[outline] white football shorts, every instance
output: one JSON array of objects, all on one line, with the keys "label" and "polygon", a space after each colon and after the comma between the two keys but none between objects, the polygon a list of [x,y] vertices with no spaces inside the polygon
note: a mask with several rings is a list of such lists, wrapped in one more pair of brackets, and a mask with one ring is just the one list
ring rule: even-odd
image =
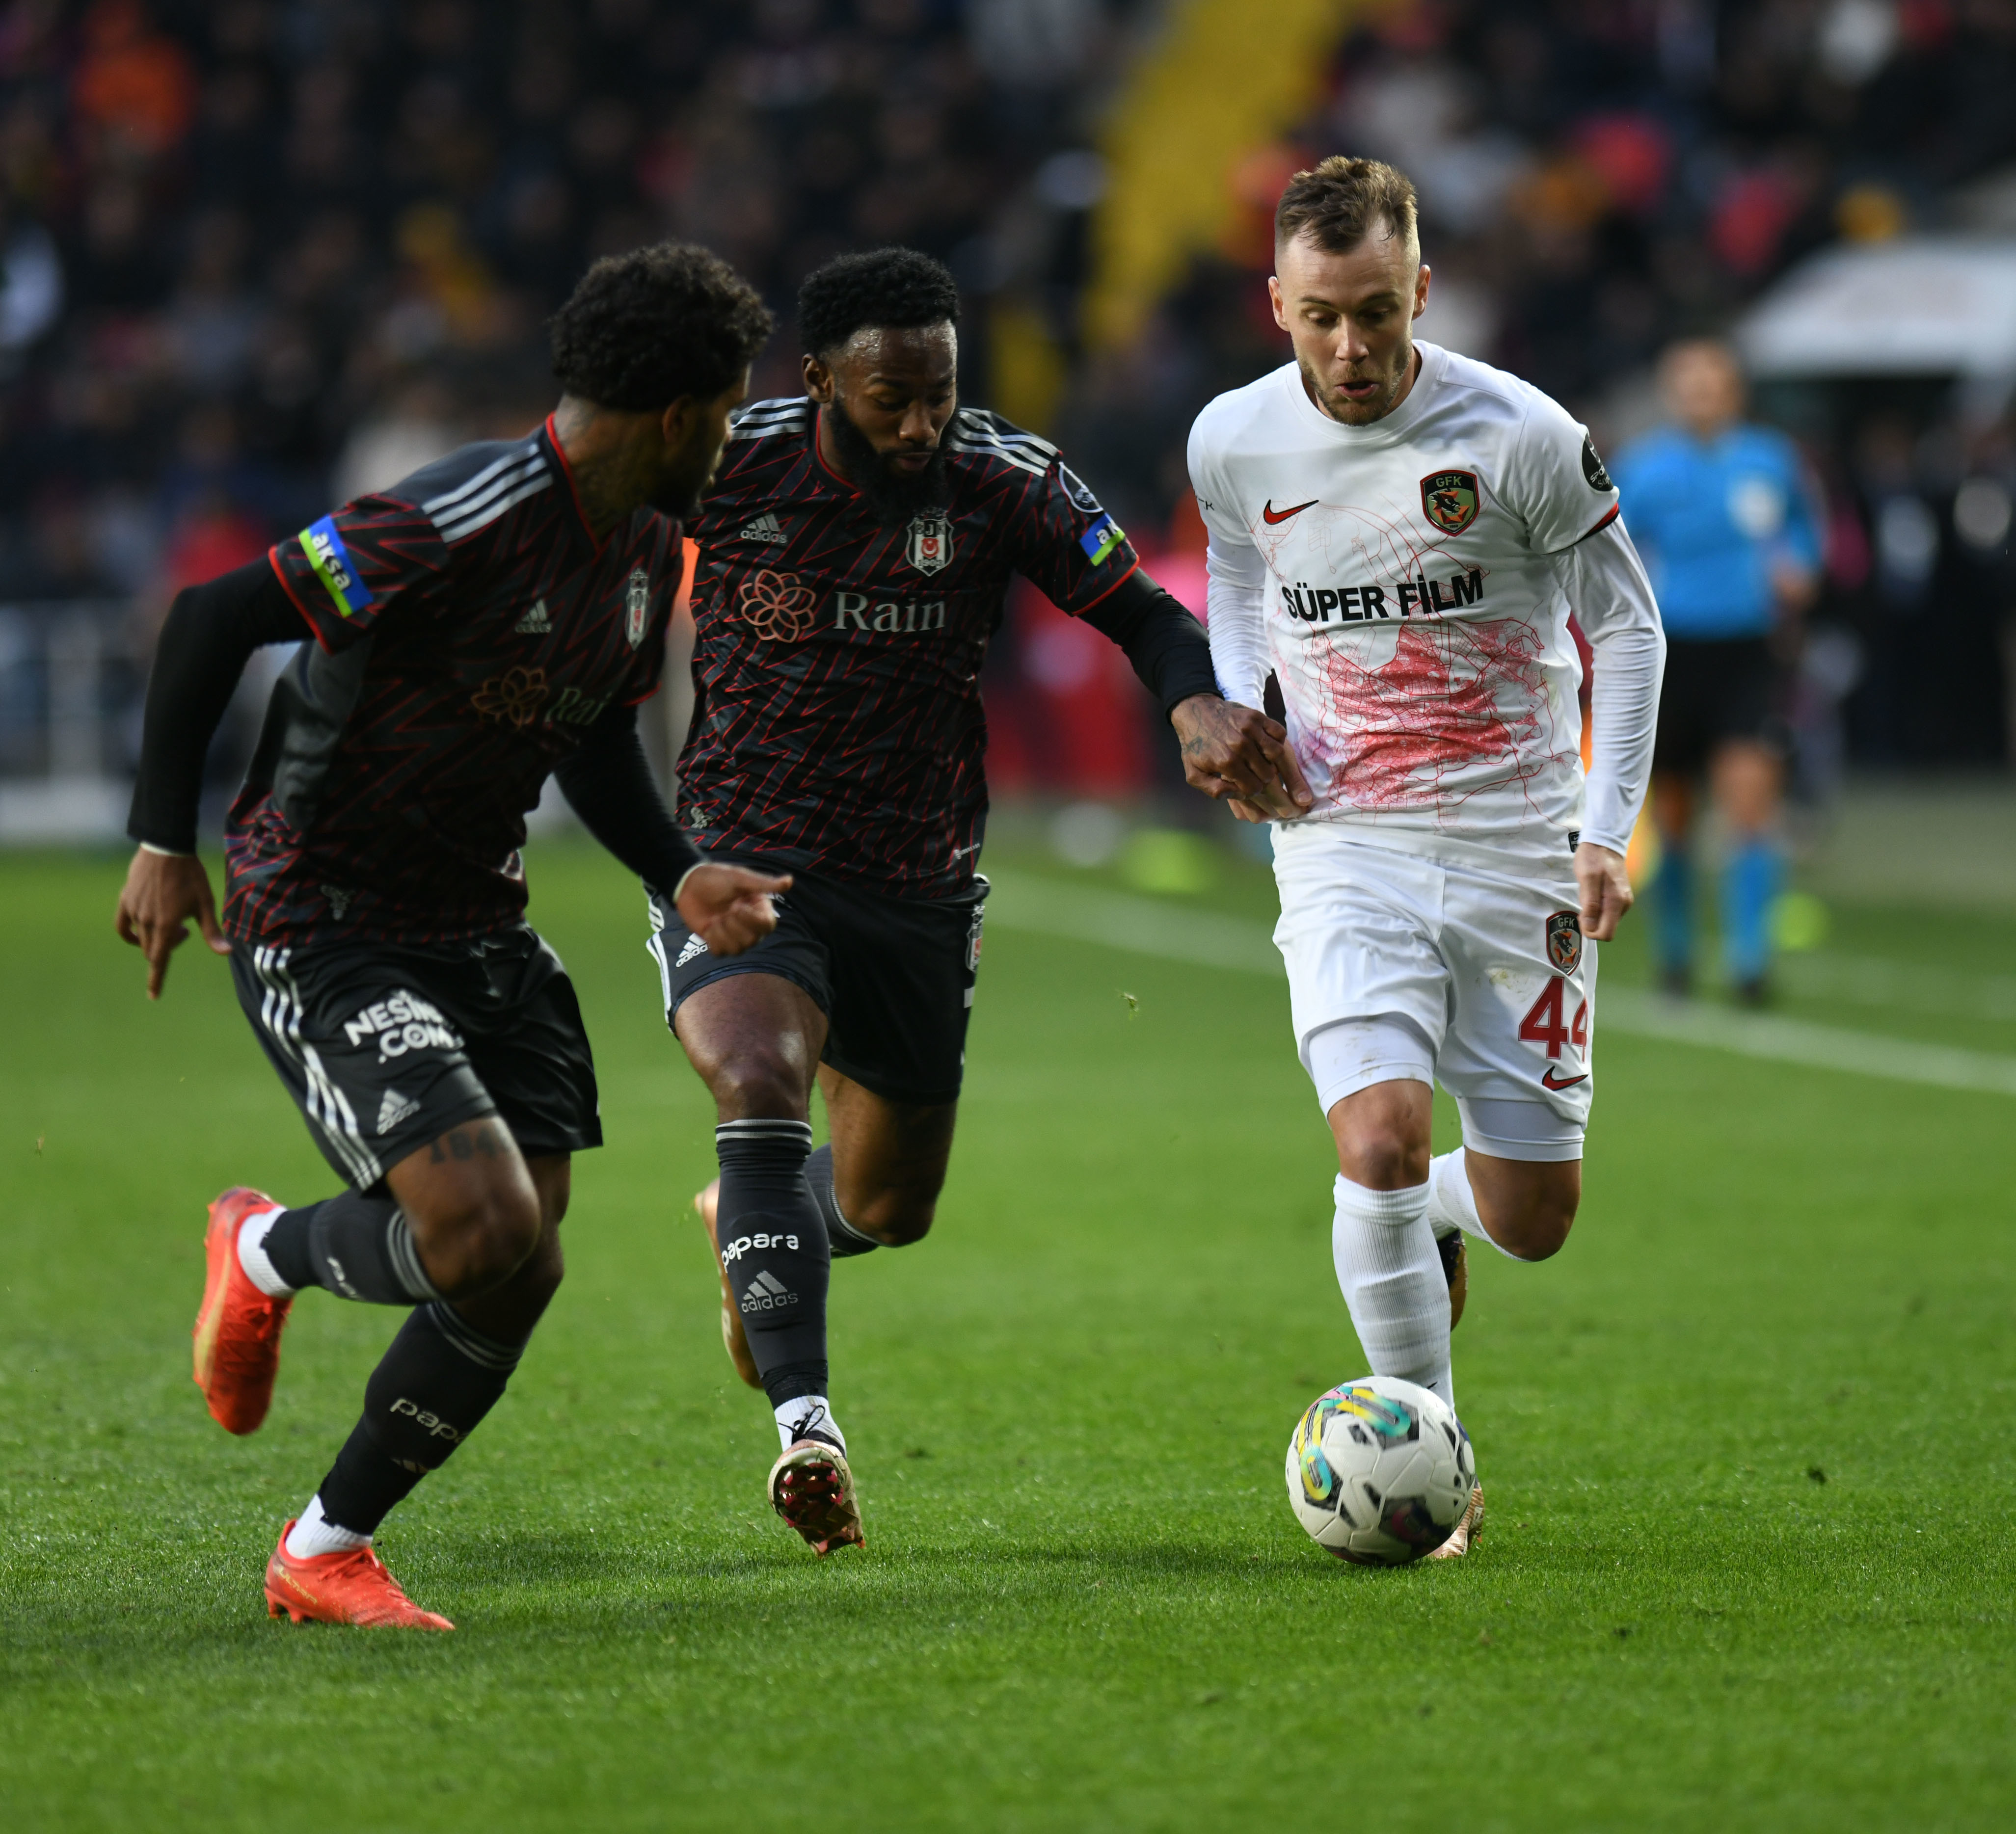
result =
[{"label": "white football shorts", "polygon": [[1326,1115],[1338,1100],[1381,1081],[1438,1081],[1457,1101],[1466,1146],[1494,1157],[1554,1161],[1580,1159],[1593,1093],[1593,1037],[1597,948],[1580,933],[1578,892],[1567,860],[1557,879],[1507,877],[1368,844],[1341,823],[1309,822],[1273,825],[1275,868],[1283,912],[1273,935],[1287,965],[1297,1047]]}]

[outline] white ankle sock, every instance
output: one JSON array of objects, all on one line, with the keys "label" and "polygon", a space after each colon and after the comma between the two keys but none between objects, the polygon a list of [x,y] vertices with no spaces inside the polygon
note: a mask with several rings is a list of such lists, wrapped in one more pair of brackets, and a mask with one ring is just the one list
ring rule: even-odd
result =
[{"label": "white ankle sock", "polygon": [[333,1552],[350,1551],[370,1545],[373,1537],[349,1530],[328,1521],[319,1494],[308,1505],[286,1539],[286,1550],[290,1559],[307,1559]]},{"label": "white ankle sock", "polygon": [[243,1271],[261,1292],[274,1298],[290,1298],[296,1290],[279,1279],[265,1251],[263,1243],[275,1221],[283,1213],[284,1206],[276,1206],[269,1210],[253,1213],[243,1219],[237,1236],[237,1253]]},{"label": "white ankle sock", "polygon": [[805,1396],[791,1399],[773,1410],[783,1449],[788,1450],[792,1444],[808,1436],[827,1438],[836,1443],[844,1454],[846,1447],[844,1435],[833,1418],[825,1396]]},{"label": "white ankle sock", "polygon": [[1435,1236],[1443,1239],[1457,1229],[1491,1246],[1509,1258],[1519,1259],[1495,1242],[1483,1224],[1467,1172],[1466,1149],[1460,1147],[1431,1160],[1429,1183],[1429,1219]]},{"label": "white ankle sock", "polygon": [[1428,1220],[1429,1185],[1391,1192],[1375,1192],[1340,1177],[1336,1181],[1333,1250],[1337,1275],[1360,1340],[1374,1372],[1409,1380],[1429,1389],[1453,1406],[1448,1287]]}]

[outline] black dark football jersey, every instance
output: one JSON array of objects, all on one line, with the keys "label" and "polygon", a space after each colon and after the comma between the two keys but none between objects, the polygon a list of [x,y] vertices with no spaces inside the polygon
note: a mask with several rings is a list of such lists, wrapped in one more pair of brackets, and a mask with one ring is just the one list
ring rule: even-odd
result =
[{"label": "black dark football jersey", "polygon": [[256,757],[227,822],[225,927],[238,940],[290,946],[363,937],[427,942],[493,930],[520,918],[527,897],[519,850],[546,777],[607,707],[644,699],[657,688],[682,560],[679,524],[646,509],[596,542],[549,421],[524,440],[470,444],[387,490],[358,498],[272,549],[270,561],[315,638],[290,662],[273,692]]},{"label": "black dark football jersey", "polygon": [[1051,444],[985,410],[959,409],[943,437],[952,490],[947,509],[895,527],[876,520],[853,486],[828,466],[816,449],[815,406],[806,400],[754,403],[736,418],[718,479],[692,530],[700,545],[694,585],[696,708],[679,771],[682,820],[702,847],[864,883],[899,896],[952,895],[971,883],[986,810],[980,666],[1013,574],[1024,574],[1067,613],[1090,610],[1139,564],[1123,534]]}]

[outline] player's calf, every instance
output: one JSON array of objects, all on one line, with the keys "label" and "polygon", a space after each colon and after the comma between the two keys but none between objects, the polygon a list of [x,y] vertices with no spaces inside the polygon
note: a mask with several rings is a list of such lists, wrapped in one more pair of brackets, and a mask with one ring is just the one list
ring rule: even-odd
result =
[{"label": "player's calf", "polygon": [[542,1201],[509,1132],[494,1120],[481,1120],[450,1131],[391,1168],[388,1196],[351,1191],[312,1205],[250,1219],[239,1244],[246,1274],[265,1293],[279,1298],[312,1285],[360,1303],[400,1305],[474,1297],[506,1282],[530,1257],[540,1239]]}]

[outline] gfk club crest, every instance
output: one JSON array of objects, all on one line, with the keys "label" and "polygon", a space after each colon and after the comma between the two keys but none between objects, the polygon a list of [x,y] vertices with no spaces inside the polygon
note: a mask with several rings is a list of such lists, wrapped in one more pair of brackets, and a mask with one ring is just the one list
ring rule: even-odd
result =
[{"label": "gfk club crest", "polygon": [[1462,470],[1451,470],[1430,475],[1420,481],[1424,512],[1429,522],[1446,534],[1460,534],[1474,521],[1479,509],[1478,483],[1475,473]]},{"label": "gfk club crest", "polygon": [[1570,976],[1576,972],[1581,959],[1583,940],[1577,912],[1564,911],[1552,914],[1546,919],[1545,933],[1546,951],[1550,963],[1558,973]]},{"label": "gfk club crest", "polygon": [[634,649],[639,646],[644,637],[648,620],[650,593],[650,581],[647,571],[640,566],[632,572],[627,581],[625,634],[628,644]]},{"label": "gfk club crest", "polygon": [[936,514],[920,514],[913,519],[907,529],[906,558],[911,566],[927,576],[934,574],[949,564],[952,556],[952,526],[949,516]]}]

